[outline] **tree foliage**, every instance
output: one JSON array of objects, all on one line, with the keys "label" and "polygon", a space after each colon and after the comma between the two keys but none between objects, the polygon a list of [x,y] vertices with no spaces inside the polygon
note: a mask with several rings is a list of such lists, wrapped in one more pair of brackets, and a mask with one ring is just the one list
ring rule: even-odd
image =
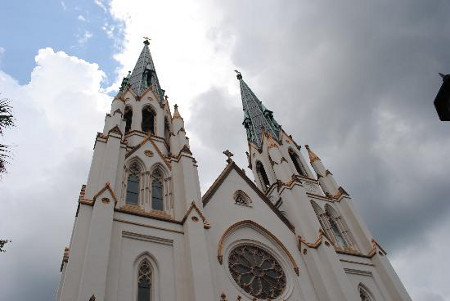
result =
[{"label": "tree foliage", "polygon": [[10,242],[11,241],[7,240],[0,239],[0,253],[5,252],[7,251],[4,249],[4,247],[6,243]]},{"label": "tree foliage", "polygon": [[[9,99],[3,98],[0,101],[0,135],[3,135],[5,129],[14,126],[14,119],[12,113],[12,108],[9,103]],[[9,150],[8,146],[0,143],[0,174],[6,172],[6,164],[9,157]]]}]

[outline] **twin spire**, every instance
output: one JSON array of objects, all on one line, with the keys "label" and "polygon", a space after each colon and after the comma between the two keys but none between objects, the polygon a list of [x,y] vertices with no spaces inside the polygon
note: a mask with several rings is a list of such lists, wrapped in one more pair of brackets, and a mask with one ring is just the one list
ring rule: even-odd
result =
[{"label": "twin spire", "polygon": [[248,141],[251,142],[260,147],[263,140],[263,134],[268,134],[277,140],[278,140],[281,127],[273,117],[273,112],[267,109],[252,91],[244,81],[241,73],[236,70],[238,81],[239,79],[240,85],[241,95],[244,113],[244,120],[243,124],[246,129]]},{"label": "twin spire", "polygon": [[144,46],[133,70],[131,74],[130,72],[127,77],[123,79],[122,85],[120,90],[122,91],[128,87],[138,96],[140,96],[150,87],[157,96],[160,102],[163,102],[165,91],[161,87],[157,76],[156,71],[150,52],[148,45],[149,45],[149,41],[146,39],[144,42]]},{"label": "twin spire", "polygon": [[[243,124],[246,128],[248,141],[260,147],[262,143],[264,134],[269,135],[278,140],[281,127],[273,117],[273,112],[267,109],[248,86],[242,78],[242,74],[235,69],[240,85],[241,95],[244,113],[244,120]],[[157,76],[156,71],[150,52],[148,39],[145,39],[143,48],[135,66],[132,72],[129,72],[128,76],[123,79],[120,91],[125,91],[128,87],[139,97],[150,87],[157,96],[160,102],[163,102],[165,92],[161,87]]]}]

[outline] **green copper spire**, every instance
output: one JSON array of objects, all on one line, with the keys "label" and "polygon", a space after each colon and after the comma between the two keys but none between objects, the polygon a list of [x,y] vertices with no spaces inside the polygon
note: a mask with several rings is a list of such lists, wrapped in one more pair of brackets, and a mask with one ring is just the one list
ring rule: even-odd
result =
[{"label": "green copper spire", "polygon": [[162,102],[164,98],[164,90],[161,89],[158,79],[153,61],[148,47],[149,43],[148,38],[144,42],[144,46],[139,57],[137,62],[131,74],[126,83],[136,95],[141,96],[150,86],[159,99],[159,101]]},{"label": "green copper spire", "polygon": [[247,137],[249,141],[255,144],[259,147],[261,146],[263,131],[271,135],[276,139],[278,138],[281,127],[275,120],[273,117],[273,112],[267,109],[251,90],[242,78],[241,73],[235,70],[237,74],[237,79],[239,80],[240,84],[241,95],[244,113],[244,120],[243,124],[247,132]]}]

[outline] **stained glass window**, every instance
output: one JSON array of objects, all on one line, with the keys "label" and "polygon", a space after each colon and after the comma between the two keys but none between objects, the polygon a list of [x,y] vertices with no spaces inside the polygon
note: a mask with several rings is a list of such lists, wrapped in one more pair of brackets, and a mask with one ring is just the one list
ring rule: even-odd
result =
[{"label": "stained glass window", "polygon": [[139,267],[138,278],[138,290],[137,301],[150,301],[151,299],[151,283],[152,273],[151,269],[150,264],[147,259],[144,259],[141,263]]},{"label": "stained glass window", "polygon": [[153,179],[152,184],[152,209],[155,210],[164,210],[163,199],[163,186],[162,182],[163,178],[161,171],[157,168],[153,173],[152,175]]},{"label": "stained glass window", "polygon": [[267,252],[259,247],[248,245],[243,245],[237,247],[232,250],[229,256],[229,269],[233,278],[240,287],[253,296],[259,299],[274,299],[281,295],[286,286],[286,276],[282,268],[275,258]]},{"label": "stained glass window", "polygon": [[127,186],[126,203],[129,204],[134,205],[138,205],[139,201],[140,179],[140,170],[137,164],[133,163],[130,167],[130,173],[128,177]]}]

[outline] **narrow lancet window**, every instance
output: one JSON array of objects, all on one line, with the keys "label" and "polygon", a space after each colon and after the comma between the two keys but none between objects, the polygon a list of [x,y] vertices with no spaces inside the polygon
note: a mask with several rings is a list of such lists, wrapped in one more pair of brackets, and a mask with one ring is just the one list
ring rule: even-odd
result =
[{"label": "narrow lancet window", "polygon": [[312,201],[311,202],[311,203],[318,219],[321,226],[327,237],[334,243],[335,243],[335,237],[333,232],[331,228],[331,223],[330,225],[329,219],[326,213],[316,202]]},{"label": "narrow lancet window", "polygon": [[155,134],[155,112],[149,107],[145,107],[142,111],[142,125],[141,123],[142,130],[143,132],[148,133]]},{"label": "narrow lancet window", "polygon": [[139,166],[135,163],[133,163],[130,167],[130,171],[128,176],[127,187],[126,199],[126,203],[132,205],[138,205],[139,201],[140,181],[140,171]]},{"label": "narrow lancet window", "polygon": [[326,213],[336,240],[339,246],[346,248],[356,248],[355,243],[354,245],[353,239],[348,227],[343,219],[333,207],[328,204],[326,206]]},{"label": "narrow lancet window", "polygon": [[303,168],[299,158],[297,154],[291,149],[290,148],[289,153],[290,157],[295,167],[295,168],[299,175],[304,176],[306,176],[306,174]]},{"label": "narrow lancet window", "polygon": [[168,151],[170,152],[170,126],[169,122],[167,118],[165,118],[164,136],[168,147]]},{"label": "narrow lancet window", "polygon": [[152,276],[152,272],[150,264],[147,259],[144,259],[139,266],[138,277],[138,288],[137,301],[150,301],[151,299]]},{"label": "narrow lancet window", "polygon": [[155,210],[160,210],[160,211],[164,210],[163,197],[163,175],[160,169],[158,168],[153,172],[152,177],[153,178],[152,185],[152,209]]},{"label": "narrow lancet window", "polygon": [[265,189],[267,189],[270,185],[268,177],[263,166],[261,162],[258,161],[256,165],[257,174],[258,174],[262,184]]},{"label": "narrow lancet window", "polygon": [[127,133],[131,130],[132,118],[133,113],[131,108],[128,105],[125,109],[125,111],[123,119],[124,119],[126,123],[125,128],[125,133]]}]

